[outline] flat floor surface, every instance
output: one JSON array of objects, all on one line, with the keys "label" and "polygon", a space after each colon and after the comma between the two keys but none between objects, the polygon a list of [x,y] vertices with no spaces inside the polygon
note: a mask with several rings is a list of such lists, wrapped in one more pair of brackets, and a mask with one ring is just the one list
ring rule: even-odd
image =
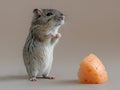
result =
[{"label": "flat floor surface", "polygon": [[[120,62],[119,60],[115,62],[114,63],[113,59],[104,62],[107,68],[108,75],[109,77],[109,81],[107,83],[101,84],[82,84],[78,83],[77,73],[79,65],[79,61],[73,62],[69,62],[68,64],[68,59],[61,58],[67,61],[57,62],[54,63],[52,73],[55,73],[50,75],[52,76],[52,75],[56,76],[56,79],[54,80],[40,79],[36,82],[33,82],[29,81],[26,75],[20,74],[19,75],[15,74],[17,72],[12,71],[13,74],[9,75],[8,73],[6,76],[0,76],[0,89],[3,90],[40,90],[38,89],[47,90],[75,90],[73,89],[80,90],[119,90],[120,88],[119,86],[120,82],[119,78],[120,74],[119,70],[120,66]],[[78,58],[70,58],[73,59],[77,59],[78,61]],[[8,71],[8,72],[12,73],[9,71]],[[15,68],[14,66],[13,68]]]}]

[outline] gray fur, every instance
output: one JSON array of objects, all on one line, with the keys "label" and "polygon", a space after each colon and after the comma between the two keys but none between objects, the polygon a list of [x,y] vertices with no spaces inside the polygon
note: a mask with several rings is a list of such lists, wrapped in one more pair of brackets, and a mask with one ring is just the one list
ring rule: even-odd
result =
[{"label": "gray fur", "polygon": [[63,15],[60,11],[53,9],[44,9],[40,10],[38,9],[34,9],[33,12],[34,13],[29,32],[29,34],[26,40],[23,50],[23,57],[27,72],[30,79],[36,78],[37,76],[41,76],[48,77],[49,74],[52,66],[53,56],[54,47],[57,43],[59,41],[59,37],[56,36],[60,33],[58,33],[58,30],[61,25],[64,24],[64,20]]}]

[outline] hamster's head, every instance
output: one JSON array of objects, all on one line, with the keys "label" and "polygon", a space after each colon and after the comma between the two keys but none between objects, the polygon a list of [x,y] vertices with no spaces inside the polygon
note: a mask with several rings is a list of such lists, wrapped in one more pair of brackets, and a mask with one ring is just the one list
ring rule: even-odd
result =
[{"label": "hamster's head", "polygon": [[64,14],[59,11],[55,9],[44,9],[38,10],[40,9],[34,9],[33,12],[34,15],[33,16],[32,25],[41,25],[43,27],[53,28],[56,27],[63,25],[64,23],[65,16],[63,15]]}]

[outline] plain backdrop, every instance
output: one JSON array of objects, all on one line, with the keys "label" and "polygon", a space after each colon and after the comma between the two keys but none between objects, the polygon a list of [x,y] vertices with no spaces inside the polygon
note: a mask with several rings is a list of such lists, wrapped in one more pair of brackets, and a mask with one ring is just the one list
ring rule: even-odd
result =
[{"label": "plain backdrop", "polygon": [[[120,0],[0,0],[0,90],[33,90],[37,90],[42,88],[42,90],[52,90],[61,89],[65,90],[67,89],[71,90],[75,89],[88,90],[88,89],[93,90],[112,90],[116,88],[116,90],[120,89],[119,85],[120,81],[119,82],[120,70],[119,72],[120,64]],[[50,81],[52,80],[38,80],[38,82],[32,83],[28,80],[27,75],[23,61],[22,55],[22,51],[29,29],[33,13],[32,12],[34,8],[52,8],[57,9],[64,13],[66,17],[66,22],[60,29],[62,37],[55,49],[53,66],[51,74],[56,76],[56,80]],[[109,78],[109,82],[101,85],[94,85],[80,84],[76,81],[78,80],[77,75],[79,64],[84,57],[91,53],[96,54],[101,60],[104,64],[108,73]]]}]

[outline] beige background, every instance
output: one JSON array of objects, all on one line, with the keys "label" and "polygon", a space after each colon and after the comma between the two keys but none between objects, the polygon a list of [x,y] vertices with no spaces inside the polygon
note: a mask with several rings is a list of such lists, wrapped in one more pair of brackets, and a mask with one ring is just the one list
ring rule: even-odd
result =
[{"label": "beige background", "polygon": [[[0,0],[0,90],[40,90],[38,89],[47,90],[64,90],[68,89],[71,90],[75,89],[84,90],[111,90],[115,89],[118,90],[120,89],[119,85],[120,81],[119,79],[120,73],[119,69],[120,67],[120,0]],[[22,49],[29,29],[32,16],[32,10],[35,8],[53,8],[58,9],[63,12],[66,16],[66,22],[64,26],[60,30],[62,37],[59,43],[55,49],[53,66],[51,74],[56,76],[56,80],[50,81],[52,80],[38,80],[38,82],[33,83],[27,80],[25,68],[23,63],[22,54]],[[105,65],[108,72],[109,78],[109,82],[105,84],[99,85],[86,85],[77,83],[77,73],[79,66],[79,64],[83,58],[90,53],[95,53],[102,60]]]}]

